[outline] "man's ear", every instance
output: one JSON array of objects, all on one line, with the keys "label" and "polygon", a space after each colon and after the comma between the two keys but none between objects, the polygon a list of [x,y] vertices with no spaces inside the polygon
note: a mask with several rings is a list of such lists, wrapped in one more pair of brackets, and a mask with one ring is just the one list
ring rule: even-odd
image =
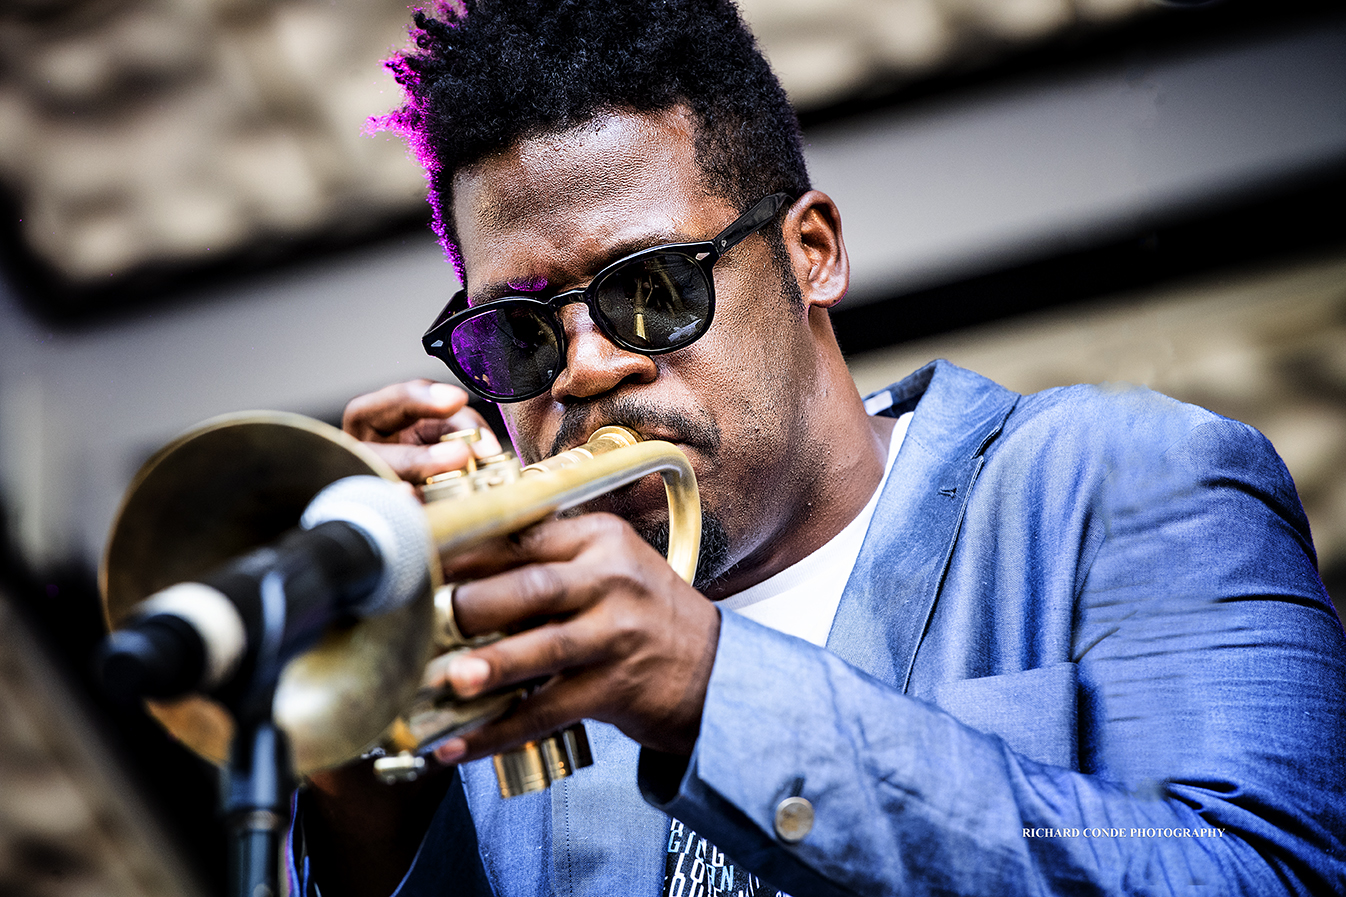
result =
[{"label": "man's ear", "polygon": [[782,235],[801,293],[805,308],[830,308],[842,299],[849,287],[849,263],[842,235],[840,213],[830,197],[820,191],[812,190],[803,195],[788,209],[782,222]]}]

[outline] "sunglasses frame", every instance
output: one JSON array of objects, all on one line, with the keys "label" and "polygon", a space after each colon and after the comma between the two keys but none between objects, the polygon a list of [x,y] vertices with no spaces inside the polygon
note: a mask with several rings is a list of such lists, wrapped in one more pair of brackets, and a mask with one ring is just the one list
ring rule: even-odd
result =
[{"label": "sunglasses frame", "polygon": [[[664,244],[636,251],[603,267],[586,286],[566,291],[546,299],[523,296],[507,296],[468,308],[466,290],[458,290],[422,337],[424,351],[446,364],[465,388],[490,401],[500,403],[523,401],[540,395],[549,389],[564,368],[567,349],[565,330],[556,313],[565,305],[581,302],[587,307],[590,317],[605,337],[623,350],[646,356],[654,356],[686,348],[707,332],[714,317],[715,303],[713,267],[725,253],[773,220],[779,211],[794,200],[789,193],[776,193],[762,199],[709,241]],[[693,336],[674,345],[658,348],[636,346],[623,339],[599,307],[596,298],[598,289],[604,281],[632,263],[660,255],[680,255],[691,261],[701,273],[707,289],[707,313]],[[465,322],[499,310],[503,306],[530,309],[553,331],[562,363],[544,384],[530,392],[508,395],[497,394],[476,384],[459,363],[450,346],[452,333]]]}]

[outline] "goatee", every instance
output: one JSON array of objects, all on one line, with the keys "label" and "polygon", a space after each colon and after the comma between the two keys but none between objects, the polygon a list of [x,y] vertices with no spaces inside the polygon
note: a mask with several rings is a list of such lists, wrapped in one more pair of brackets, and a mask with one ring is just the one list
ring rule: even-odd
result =
[{"label": "goatee", "polygon": [[[704,593],[721,577],[725,574],[730,550],[729,540],[726,529],[720,519],[712,513],[703,512],[699,556],[693,586]],[[667,556],[669,540],[669,523],[665,520],[652,527],[636,527],[638,534],[662,554]]]}]

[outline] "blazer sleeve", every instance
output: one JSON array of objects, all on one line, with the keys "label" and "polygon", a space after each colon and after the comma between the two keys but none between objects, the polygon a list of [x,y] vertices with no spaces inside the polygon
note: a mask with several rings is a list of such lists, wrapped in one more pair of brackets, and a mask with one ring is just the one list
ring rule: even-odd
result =
[{"label": "blazer sleeve", "polygon": [[[1222,419],[1195,427],[1154,456],[1120,464],[1088,485],[1090,536],[1051,549],[1080,553],[1082,570],[1073,598],[1071,657],[1078,688],[1077,762],[1058,765],[1027,757],[1001,738],[973,728],[934,706],[900,693],[823,650],[726,612],[697,744],[690,762],[644,752],[639,777],[648,801],[685,822],[765,880],[796,897],[811,894],[1346,894],[1346,737],[1346,639],[1320,582],[1294,486],[1268,442],[1250,428]],[[815,819],[803,839],[791,843],[776,833],[776,810],[791,795],[810,801]],[[955,550],[980,535],[964,529]],[[987,600],[996,600],[994,580],[986,582]]]}]

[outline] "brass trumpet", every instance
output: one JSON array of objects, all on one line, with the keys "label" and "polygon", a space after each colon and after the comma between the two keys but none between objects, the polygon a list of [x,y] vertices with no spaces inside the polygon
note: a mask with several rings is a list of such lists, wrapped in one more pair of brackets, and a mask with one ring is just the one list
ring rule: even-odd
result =
[{"label": "brass trumpet", "polygon": [[[391,611],[326,631],[317,645],[289,662],[280,675],[271,709],[276,725],[287,734],[293,770],[301,775],[350,761],[372,751],[386,755],[375,763],[387,779],[414,777],[421,764],[419,753],[436,742],[504,714],[527,694],[517,687],[464,702],[447,692],[420,688],[424,667],[436,653],[469,648],[483,640],[463,638],[452,620],[451,588],[441,583],[440,560],[480,542],[518,530],[652,474],[663,477],[670,513],[669,563],[689,582],[697,565],[701,520],[695,477],[683,452],[667,442],[643,441],[624,427],[603,427],[582,446],[521,469],[499,456],[425,488],[425,579],[414,600]],[[99,573],[104,612],[110,629],[134,613],[140,601],[176,583],[187,582],[295,527],[312,498],[327,485],[348,476],[372,474],[396,482],[398,476],[374,452],[340,430],[299,415],[277,412],[248,412],[209,420],[161,449],[139,470],[122,502]],[[549,781],[589,762],[582,729],[572,728],[495,759],[503,796],[545,788]],[[224,706],[204,694],[146,703],[172,736],[217,765],[226,763],[235,723]]]}]

